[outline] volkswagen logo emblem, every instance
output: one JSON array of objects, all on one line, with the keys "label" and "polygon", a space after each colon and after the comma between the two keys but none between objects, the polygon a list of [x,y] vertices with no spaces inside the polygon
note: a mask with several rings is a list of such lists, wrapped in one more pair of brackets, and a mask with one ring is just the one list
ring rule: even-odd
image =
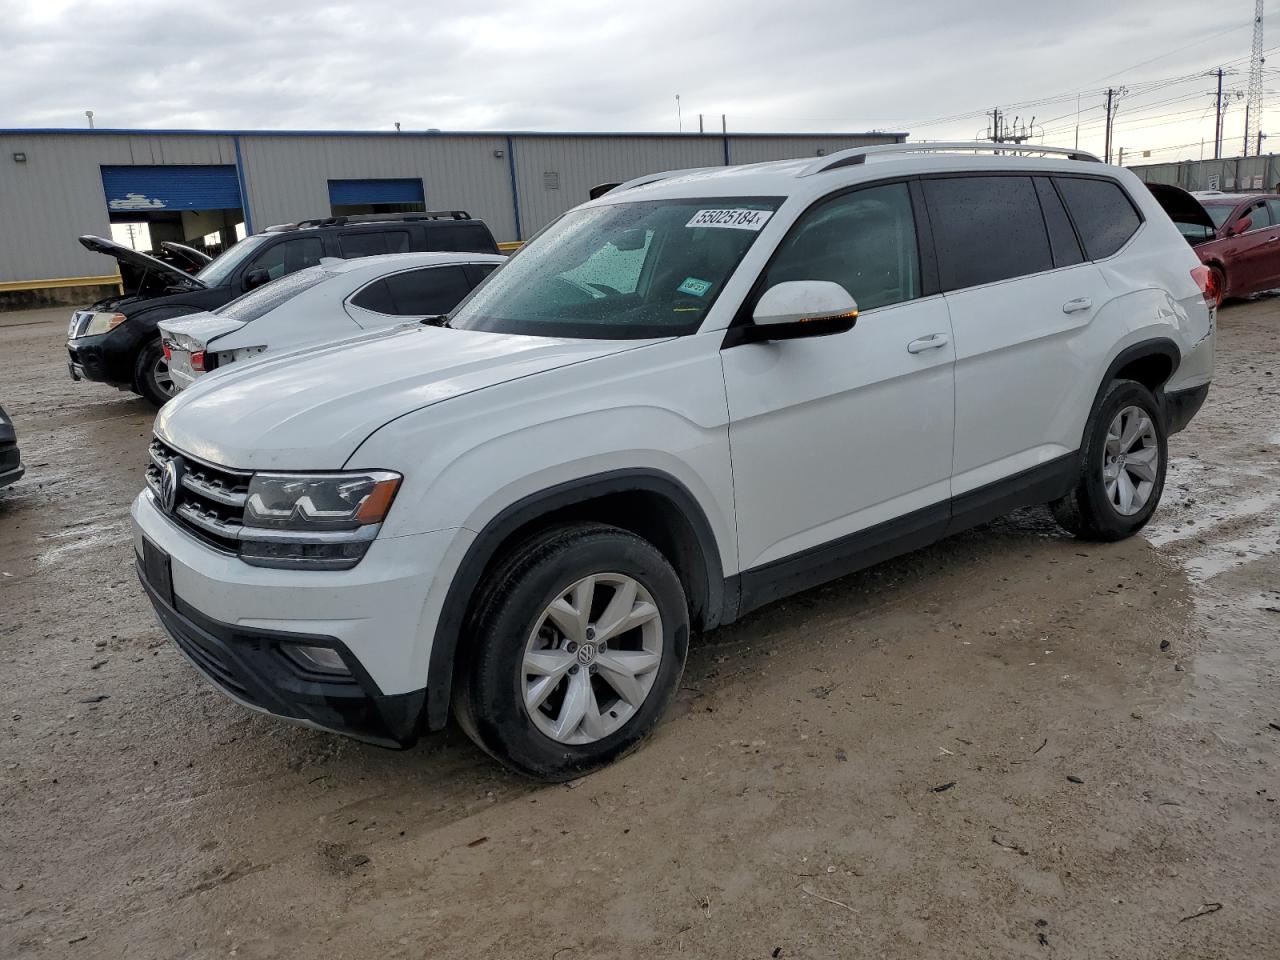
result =
[{"label": "volkswagen logo emblem", "polygon": [[596,655],[597,649],[595,644],[591,642],[584,642],[578,648],[576,652],[576,658],[579,663],[583,665],[590,665],[594,660]]},{"label": "volkswagen logo emblem", "polygon": [[161,471],[160,486],[160,504],[164,512],[170,514],[174,513],[185,467],[181,457],[175,457],[167,462]]}]

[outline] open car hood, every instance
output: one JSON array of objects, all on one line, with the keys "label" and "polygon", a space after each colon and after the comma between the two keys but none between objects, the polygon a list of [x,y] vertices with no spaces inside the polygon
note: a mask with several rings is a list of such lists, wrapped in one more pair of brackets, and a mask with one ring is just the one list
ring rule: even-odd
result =
[{"label": "open car hood", "polygon": [[79,236],[79,242],[88,250],[110,256],[117,260],[124,285],[125,295],[139,294],[144,285],[182,286],[188,288],[206,288],[204,283],[173,265],[110,240],[91,235]]},{"label": "open car hood", "polygon": [[1192,224],[1196,226],[1205,227],[1211,232],[1216,232],[1217,227],[1199,200],[1187,191],[1173,185],[1150,183],[1145,184],[1161,206],[1175,223]]},{"label": "open car hood", "polygon": [[172,256],[179,267],[190,273],[197,272],[213,260],[211,256],[190,246],[172,241],[162,241],[160,245],[164,250]]}]

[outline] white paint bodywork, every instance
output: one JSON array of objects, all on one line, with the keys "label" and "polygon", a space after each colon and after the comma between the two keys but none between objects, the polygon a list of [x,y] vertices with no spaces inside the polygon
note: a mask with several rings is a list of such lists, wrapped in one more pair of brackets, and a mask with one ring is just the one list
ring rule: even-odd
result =
[{"label": "white paint bodywork", "polygon": [[327,260],[307,271],[325,273],[326,279],[288,299],[274,309],[248,323],[223,316],[219,310],[192,314],[159,322],[160,336],[181,348],[181,354],[171,360],[171,373],[178,390],[185,390],[207,373],[190,369],[189,353],[196,350],[217,355],[217,372],[233,364],[349,338],[368,332],[414,323],[420,318],[387,315],[361,308],[349,302],[360,290],[377,280],[408,270],[466,264],[502,264],[505,256],[474,253],[407,253],[382,255],[350,260]]},{"label": "white paint bodywork", "polygon": [[[706,515],[725,576],[773,562],[1077,450],[1094,396],[1111,361],[1128,346],[1158,337],[1175,341],[1183,357],[1169,390],[1207,384],[1212,372],[1212,315],[1190,273],[1199,261],[1141,183],[1128,171],[1075,161],[1007,157],[906,155],[869,157],[862,164],[814,173],[812,159],[698,172],[608,194],[589,206],[663,198],[784,197],[694,335],[660,340],[565,340],[418,327],[381,333],[220,373],[185,392],[161,409],[156,432],[177,449],[231,468],[308,470],[395,469],[405,477],[384,527],[364,561],[348,572],[263,570],[207,549],[164,518],[145,491],[133,505],[136,528],[171,554],[177,595],[212,618],[243,625],[336,636],[348,644],[387,695],[422,689],[445,593],[476,534],[511,504],[560,483],[620,469],[659,470],[683,484]],[[917,174],[996,170],[1104,174],[1121,181],[1146,220],[1125,248],[1111,259],[862,312],[853,330],[838,336],[724,347],[724,333],[789,226],[816,200],[852,185]],[[1064,314],[1062,305],[1085,296],[1091,308]],[[909,352],[909,343],[940,337],[937,348]]]}]

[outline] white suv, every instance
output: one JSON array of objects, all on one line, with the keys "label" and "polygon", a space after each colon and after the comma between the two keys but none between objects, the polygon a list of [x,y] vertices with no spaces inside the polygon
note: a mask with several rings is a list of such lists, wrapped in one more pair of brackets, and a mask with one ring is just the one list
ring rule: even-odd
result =
[{"label": "white suv", "polygon": [[1086,539],[1129,537],[1148,521],[1163,491],[1167,434],[1182,428],[1203,403],[1212,374],[1214,316],[1204,297],[1207,273],[1153,197],[1134,175],[1074,151],[1008,146],[897,144],[798,160],[642,178],[565,214],[537,236],[439,326],[419,326],[261,363],[195,384],[158,414],[146,488],[133,504],[139,573],[166,629],[202,673],[245,706],[392,746],[445,725],[451,704],[464,729],[496,759],[535,778],[571,778],[625,754],[654,726],[676,691],[691,634],[729,622],[764,604],[1029,504],[1050,503],[1061,524]]}]

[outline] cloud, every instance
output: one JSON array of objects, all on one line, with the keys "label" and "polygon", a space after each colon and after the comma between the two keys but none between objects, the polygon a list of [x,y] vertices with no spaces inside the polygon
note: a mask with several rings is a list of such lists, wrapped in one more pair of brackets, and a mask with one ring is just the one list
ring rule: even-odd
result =
[{"label": "cloud", "polygon": [[[1185,0],[1032,4],[1010,0],[931,0],[901,3],[800,0],[777,4],[659,0],[628,4],[554,0],[473,4],[379,0],[361,3],[272,2],[119,3],[0,0],[6,55],[0,63],[0,126],[80,126],[91,108],[99,126],[363,129],[503,129],[674,130],[679,92],[688,130],[702,111],[713,130],[726,112],[732,130],[907,129],[919,137],[971,137],[983,127],[989,106],[1088,90],[1087,107],[1097,108],[1101,80],[1127,66],[1194,44],[1115,80],[1137,81],[1199,72],[1223,60],[1248,56],[1249,18],[1242,15],[1239,30],[1216,37],[1199,26],[1205,6]],[[1172,143],[1200,129],[1194,105],[1209,105],[1206,78],[1131,98],[1124,117],[1141,117],[1143,104],[1182,95],[1191,112],[1129,138]],[[1045,118],[1072,113],[1074,99],[1019,111]],[[1081,145],[1101,146],[1099,129],[1086,129]],[[962,114],[950,123],[923,126],[924,122]]]}]

